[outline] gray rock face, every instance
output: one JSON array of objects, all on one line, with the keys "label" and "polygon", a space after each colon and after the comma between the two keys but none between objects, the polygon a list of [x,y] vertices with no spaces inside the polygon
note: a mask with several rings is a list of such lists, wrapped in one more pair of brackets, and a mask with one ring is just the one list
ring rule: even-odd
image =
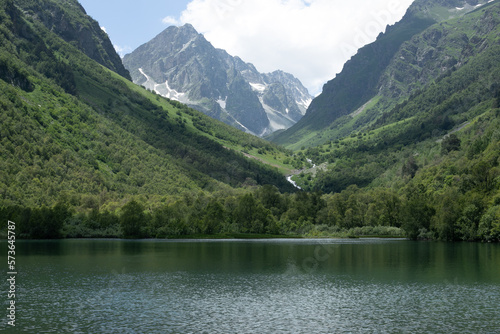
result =
[{"label": "gray rock face", "polygon": [[16,5],[23,10],[24,14],[40,22],[67,42],[72,43],[89,57],[104,66],[130,80],[130,75],[123,65],[120,57],[116,52],[108,36],[101,28],[97,22],[87,15],[84,9],[77,0],[53,1],[39,1],[17,0]]},{"label": "gray rock face", "polygon": [[304,114],[312,99],[307,90],[293,75],[280,71],[262,75],[252,64],[243,62],[239,57],[233,57],[223,50],[214,48],[209,42],[190,25],[187,24],[181,27],[169,27],[149,42],[141,46],[124,58],[124,65],[130,72],[134,82],[154,91],[163,96],[180,101],[226,123],[256,135],[263,136],[279,129],[285,129],[296,123]]}]

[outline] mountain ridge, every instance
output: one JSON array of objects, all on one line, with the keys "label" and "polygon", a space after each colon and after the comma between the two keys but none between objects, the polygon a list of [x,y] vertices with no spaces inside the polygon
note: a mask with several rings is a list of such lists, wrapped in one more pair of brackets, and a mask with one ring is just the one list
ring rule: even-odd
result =
[{"label": "mountain ridge", "polygon": [[[362,107],[372,102],[379,105],[381,109],[388,108],[392,105],[380,106],[380,101],[373,100],[380,98],[381,82],[388,68],[392,63],[401,46],[437,22],[444,21],[456,17],[460,17],[480,7],[470,5],[469,3],[486,5],[492,3],[487,1],[475,1],[453,0],[433,1],[417,0],[411,5],[402,19],[392,26],[388,26],[385,33],[379,35],[376,41],[359,49],[356,55],[346,62],[342,71],[333,79],[326,83],[322,93],[312,101],[305,116],[296,124],[290,128],[269,138],[278,143],[296,149],[302,146],[310,147],[331,140],[337,139],[357,130],[358,126],[346,128],[345,124],[350,125],[348,116],[360,111]],[[397,101],[407,95],[400,95],[393,99]],[[314,140],[310,141],[311,133],[315,133]],[[456,6],[463,5],[463,9],[459,11]],[[378,115],[372,114],[372,119]]]},{"label": "mountain ridge", "polygon": [[106,33],[102,30],[97,21],[88,16],[85,10],[77,0],[68,0],[62,3],[50,1],[39,2],[27,0],[20,0],[15,2],[17,6],[22,9],[25,15],[41,23],[48,29],[56,33],[67,42],[72,42],[85,54],[102,65],[116,72],[131,81],[130,73],[124,67],[121,59],[116,52]]},{"label": "mountain ridge", "polygon": [[[407,168],[416,168],[409,175],[413,178],[418,167],[415,162],[420,154],[427,158],[419,163],[429,168],[429,164],[439,165],[441,157],[432,156],[432,147],[443,142],[452,135],[468,139],[468,146],[480,134],[471,134],[470,126],[492,130],[492,126],[483,122],[485,118],[497,123],[498,98],[500,94],[499,72],[500,64],[498,57],[500,36],[500,1],[492,1],[460,17],[449,19],[431,26],[402,44],[381,78],[378,95],[354,111],[335,120],[327,130],[316,137],[309,138],[310,147],[303,152],[316,163],[327,163],[328,167],[308,182],[318,189],[327,192],[339,192],[349,185],[366,187],[375,182],[382,185],[387,175],[394,175],[398,161],[394,156],[409,155],[407,163],[400,172],[405,176],[408,172]],[[498,164],[493,157],[491,164],[493,170]],[[474,158],[470,156],[465,164],[474,163]],[[491,144],[494,148],[497,143],[493,139]],[[307,186],[298,182],[303,188]]]},{"label": "mountain ridge", "polygon": [[163,96],[176,99],[193,107],[212,117],[223,121],[245,131],[261,136],[276,130],[289,127],[302,117],[312,97],[298,79],[281,71],[264,74],[259,73],[254,65],[245,62],[238,57],[231,56],[224,50],[215,48],[189,24],[179,27],[168,27],[149,42],[142,45],[133,52],[124,57],[124,64],[130,71],[135,82],[156,91]]}]

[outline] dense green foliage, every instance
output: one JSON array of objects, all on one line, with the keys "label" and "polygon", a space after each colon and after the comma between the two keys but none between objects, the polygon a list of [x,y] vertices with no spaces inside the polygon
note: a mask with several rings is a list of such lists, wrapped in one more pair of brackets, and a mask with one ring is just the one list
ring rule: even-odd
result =
[{"label": "dense green foliage", "polygon": [[[98,63],[131,80],[130,75],[123,65],[121,60],[114,48],[106,33],[103,31],[98,23],[85,13],[85,11],[77,0],[54,1],[54,0],[37,1],[29,0],[15,0],[14,3],[21,8],[24,14],[29,17],[34,18],[40,23],[66,41],[70,43]],[[29,36],[36,37],[32,32],[27,35],[25,30],[23,38]],[[32,54],[36,54],[35,50]]]},{"label": "dense green foliage", "polygon": [[368,235],[383,235],[402,236],[403,232],[400,227],[401,202],[391,191],[373,192],[368,195],[360,196],[355,186],[339,194],[327,195],[316,193],[299,192],[294,194],[283,194],[274,186],[267,185],[249,190],[226,190],[213,193],[201,192],[184,193],[182,197],[170,199],[152,206],[151,201],[139,196],[125,204],[119,211],[111,212],[104,209],[95,209],[84,212],[69,210],[67,205],[59,203],[52,208],[30,209],[17,206],[0,209],[0,219],[8,219],[15,220],[21,237],[35,238],[54,237],[130,237],[135,238],[154,237],[158,238],[171,237],[179,238],[191,235],[217,235],[221,236],[234,235],[309,235],[313,236],[330,235],[345,236]]},{"label": "dense green foliage", "polygon": [[[386,75],[387,85],[380,86],[386,93],[366,105],[360,114],[338,119],[332,126],[338,135],[344,132],[344,136],[301,151],[302,155],[325,167],[304,171],[294,178],[303,189],[328,193],[341,193],[353,185],[357,187],[359,196],[370,198],[372,191],[390,189],[402,204],[398,214],[400,225],[410,238],[432,238],[446,240],[498,240],[498,201],[500,186],[499,108],[500,102],[500,19],[500,5],[491,3],[463,17],[434,25],[402,45]],[[391,105],[388,101],[389,94],[406,97]],[[345,134],[348,127],[355,127],[357,131]],[[400,95],[404,86],[408,93]]]},{"label": "dense green foliage", "polygon": [[[306,174],[299,184],[306,189],[314,189],[326,192],[340,192],[353,184],[368,189],[359,191],[360,195],[366,195],[371,191],[391,187],[402,203],[407,203],[402,207],[401,224],[411,238],[423,237],[450,240],[498,240],[498,228],[500,221],[497,215],[500,190],[500,108],[500,93],[490,88],[498,86],[498,65],[495,69],[486,66],[485,74],[480,76],[482,82],[468,86],[465,77],[457,76],[463,84],[464,91],[453,92],[448,89],[446,84],[436,84],[427,91],[410,99],[402,106],[395,108],[387,117],[394,117],[395,122],[388,122],[382,118],[382,127],[373,127],[370,131],[316,148],[306,150],[304,154],[317,162],[327,161],[330,165],[326,171],[319,171],[315,177],[308,180]],[[426,113],[424,104],[435,94],[443,96],[442,103],[430,103]],[[409,119],[395,117],[404,114],[406,108],[419,108],[419,113],[407,112]],[[484,95],[483,102],[476,103],[480,97]],[[471,89],[476,93],[471,96]],[[442,83],[449,82],[443,78]]]}]

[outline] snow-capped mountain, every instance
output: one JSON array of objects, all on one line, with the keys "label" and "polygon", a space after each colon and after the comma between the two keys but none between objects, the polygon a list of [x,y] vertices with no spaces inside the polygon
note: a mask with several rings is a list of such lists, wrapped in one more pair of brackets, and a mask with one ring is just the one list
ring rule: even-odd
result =
[{"label": "snow-capped mountain", "polygon": [[261,136],[266,135],[277,130],[289,128],[303,116],[312,99],[306,88],[293,75],[280,71],[264,74],[259,73],[253,65],[230,55],[226,51],[215,48],[189,24],[180,27],[169,27],[149,42],[141,46],[124,58],[125,67],[130,71],[133,81],[166,97],[180,101],[209,115],[248,132]]}]

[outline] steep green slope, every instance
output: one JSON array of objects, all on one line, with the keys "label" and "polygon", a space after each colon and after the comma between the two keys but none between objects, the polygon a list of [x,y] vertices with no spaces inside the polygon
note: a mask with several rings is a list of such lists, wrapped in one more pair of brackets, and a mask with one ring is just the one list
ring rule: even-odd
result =
[{"label": "steep green slope", "polygon": [[[461,16],[474,9],[464,1],[429,1],[417,0],[411,6],[402,20],[380,35],[375,42],[360,49],[357,54],[346,63],[342,72],[324,86],[323,92],[312,102],[305,117],[294,126],[270,139],[293,149],[297,149],[303,146],[309,147],[340,138],[358,130],[403,99],[408,97],[412,91],[421,87],[436,78],[445,71],[459,62],[456,52],[436,48],[433,39],[438,40],[442,36],[430,34],[422,38],[430,48],[419,48],[419,54],[413,54],[419,60],[412,63],[408,62],[401,53],[409,45],[417,50],[414,38],[434,23],[448,19],[454,16]],[[463,46],[457,33],[454,41],[447,40],[442,44],[459,50]],[[436,63],[429,63],[429,59],[434,54],[442,55],[441,66]],[[460,5],[464,5],[462,11],[455,8]]]},{"label": "steep green slope", "polygon": [[[318,174],[316,186],[325,191],[340,191],[351,184],[366,186],[378,179],[384,179],[383,172],[398,166],[403,157],[408,158],[412,153],[425,154],[429,146],[439,147],[438,140],[451,131],[459,129],[475,121],[476,117],[495,108],[500,91],[500,63],[497,57],[500,47],[497,46],[471,60],[461,68],[442,78],[434,84],[395,107],[376,121],[373,125],[362,132],[306,151],[305,155],[317,163],[330,162],[330,170]],[[416,152],[416,147],[420,147]]]},{"label": "steep green slope", "polygon": [[[284,190],[294,190],[277,169],[246,157],[237,150],[260,150],[270,156],[285,156],[284,152],[264,141],[242,133],[173,101],[169,101],[146,91],[87,57],[80,49],[46,28],[36,15],[26,15],[21,11],[24,1],[1,0],[0,5],[0,41],[0,103],[1,107],[0,138],[0,181],[1,189],[0,206],[18,205],[32,207],[51,206],[59,202],[78,208],[108,208],[113,210],[133,196],[144,196],[155,200],[187,192],[203,190],[211,191],[228,189],[246,184],[274,184]],[[55,7],[59,2],[49,1]]]},{"label": "steep green slope", "polygon": [[[388,73],[395,74],[390,81],[395,93],[409,96],[387,109],[377,118],[360,126],[358,131],[346,136],[299,152],[322,167],[301,172],[295,179],[301,187],[307,190],[319,190],[330,194],[323,197],[327,204],[324,221],[336,228],[359,228],[387,225],[403,228],[410,238],[432,238],[446,240],[477,240],[498,241],[500,237],[500,60],[500,3],[489,4],[460,18],[451,20],[433,26],[403,45],[397,55],[398,60]],[[369,115],[371,109],[383,98],[368,104],[358,117]],[[408,87],[411,82],[416,87],[410,92],[397,91],[397,87]],[[431,53],[425,61],[417,61],[423,50]],[[443,72],[446,60],[452,60]]]},{"label": "steep green slope", "polygon": [[[477,116],[493,107],[500,91],[500,61],[498,57],[500,36],[500,6],[497,2],[484,7],[461,18],[451,20],[435,25],[403,44],[385,74],[381,88],[386,94],[366,105],[364,111],[351,118],[350,124],[358,124],[358,131],[322,145],[307,150],[305,155],[317,163],[328,162],[334,166],[332,171],[319,175],[320,188],[325,191],[340,191],[350,184],[367,185],[380,176],[379,174],[396,163],[388,152],[406,151],[421,143],[434,142],[452,130],[474,121]],[[346,170],[349,174],[339,173],[339,165],[337,160],[344,160],[344,165],[347,156],[351,162]],[[357,168],[371,162],[378,167],[369,171]],[[393,94],[401,103],[388,102],[388,94]],[[403,91],[403,87],[411,89]],[[365,120],[372,117],[370,121]]]}]

